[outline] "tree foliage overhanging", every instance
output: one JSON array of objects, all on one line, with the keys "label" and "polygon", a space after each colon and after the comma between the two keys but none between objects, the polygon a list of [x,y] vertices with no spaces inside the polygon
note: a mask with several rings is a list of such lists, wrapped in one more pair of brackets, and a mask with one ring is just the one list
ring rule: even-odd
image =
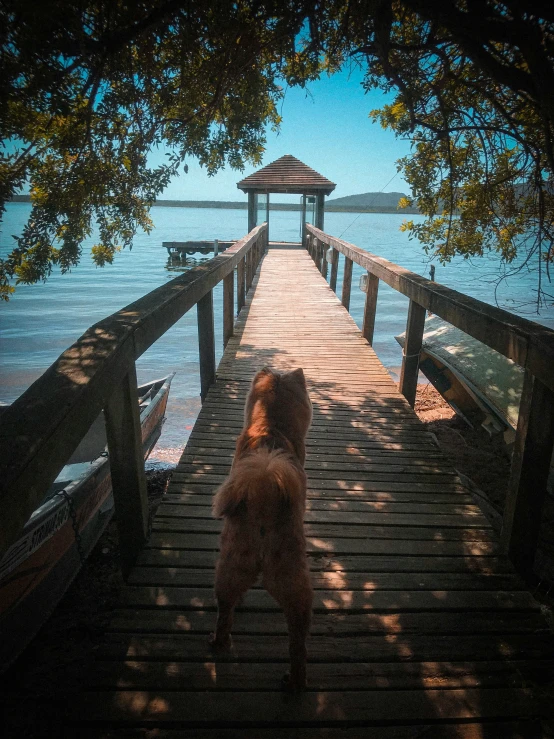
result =
[{"label": "tree foliage overhanging", "polygon": [[[371,114],[375,119],[413,142],[412,153],[399,165],[426,220],[404,224],[429,252],[446,261],[457,253],[472,256],[493,248],[509,263],[521,248],[547,272],[553,259],[554,197],[554,10],[535,0],[254,0],[141,0],[131,3],[109,0],[4,0],[0,5],[0,122],[4,144],[0,157],[0,203],[2,207],[26,183],[31,184],[32,214],[12,253],[0,265],[1,297],[8,298],[14,281],[33,282],[46,278],[55,263],[65,272],[80,260],[82,242],[98,225],[99,239],[92,252],[98,265],[112,261],[116,249],[131,245],[136,228],[150,229],[149,207],[191,156],[213,173],[226,164],[237,168],[261,162],[266,125],[279,127],[278,105],[286,85],[303,85],[352,61],[365,67],[365,87],[396,91],[394,102]],[[168,151],[166,164],[150,169],[146,156],[156,146]]]}]

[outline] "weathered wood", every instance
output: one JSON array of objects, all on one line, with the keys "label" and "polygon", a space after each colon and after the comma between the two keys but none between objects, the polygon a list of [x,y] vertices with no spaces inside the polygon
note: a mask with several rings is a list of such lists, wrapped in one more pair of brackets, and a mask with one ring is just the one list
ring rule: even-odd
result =
[{"label": "weathered wood", "polygon": [[322,251],[321,244],[317,238],[314,238],[314,261],[315,265],[320,273],[322,269]]},{"label": "weathered wood", "polygon": [[257,240],[263,237],[264,227],[260,226],[216,258],[177,277],[135,302],[89,328],[77,342],[63,353],[54,364],[3,413],[0,422],[0,517],[3,523],[0,529],[0,554],[13,542],[29,517],[44,498],[45,493],[105,405],[114,386],[123,380],[130,362],[138,357],[236,266]]},{"label": "weathered wood", "polygon": [[345,717],[354,724],[364,722],[386,723],[393,716],[397,722],[416,719],[418,723],[423,721],[450,720],[469,720],[478,715],[488,719],[509,716],[536,718],[538,706],[527,690],[515,688],[479,690],[478,689],[426,690],[423,696],[419,690],[388,691],[386,701],[380,691],[310,692],[303,695],[302,700],[290,701],[284,707],[282,694],[275,692],[229,692],[225,695],[214,692],[160,692],[154,697],[147,692],[116,691],[112,692],[103,691],[85,694],[80,713],[73,712],[76,717],[86,716],[89,723],[107,719],[119,726],[136,725],[137,717],[136,706],[140,706],[141,724],[148,726],[158,726],[167,722],[196,723],[201,716],[204,723],[213,726],[215,722],[227,721],[236,726],[257,726],[259,731],[270,727],[277,719],[286,720],[289,726],[302,726],[315,720],[325,724],[345,721]]},{"label": "weathered wood", "polygon": [[237,313],[239,313],[245,304],[245,296],[246,292],[245,285],[245,268],[246,266],[245,257],[238,262],[237,269]]},{"label": "weathered wood", "polygon": [[111,476],[119,537],[121,562],[124,576],[128,575],[145,543],[148,529],[148,504],[139,412],[136,372],[134,362],[131,361],[128,372],[113,392],[104,410]]},{"label": "weathered wood", "polygon": [[362,334],[371,346],[373,339],[378,295],[379,279],[369,271],[367,274],[368,281],[366,297],[365,301],[362,328]]},{"label": "weathered wood", "polygon": [[[218,369],[218,380],[209,393],[153,525],[153,533],[125,589],[95,660],[100,670],[90,683],[99,692],[86,695],[75,721],[148,729],[186,732],[186,736],[249,736],[325,736],[325,732],[392,738],[393,734],[409,736],[423,728],[432,735],[476,739],[479,733],[466,734],[462,721],[481,727],[488,736],[511,736],[510,721],[542,715],[526,689],[537,678],[551,675],[554,641],[537,605],[498,548],[495,535],[458,478],[378,362],[371,347],[316,270],[306,250],[273,246],[264,260]],[[236,610],[231,651],[213,654],[207,638],[217,616],[213,585],[221,522],[211,519],[212,493],[229,472],[250,379],[263,363],[279,371],[303,366],[315,414],[308,438],[306,541],[314,592],[314,613],[309,643],[309,690],[298,699],[282,698],[279,681],[288,659],[287,627],[283,612],[259,584],[247,593]]]},{"label": "weathered wood", "polygon": [[336,287],[338,271],[339,253],[337,249],[332,249],[331,267],[329,284],[332,291],[336,293]]},{"label": "weathered wood", "polygon": [[350,258],[392,287],[448,322],[521,365],[525,366],[547,386],[554,391],[554,330],[495,307],[434,282],[349,243],[330,236],[308,224],[307,231]]},{"label": "weathered wood", "polygon": [[210,387],[215,381],[216,370],[215,357],[214,319],[213,306],[213,294],[211,290],[197,302],[197,308],[198,336],[199,346],[200,378],[201,391],[200,394],[202,402],[207,394]]},{"label": "weathered wood", "polygon": [[229,340],[232,337],[234,328],[234,273],[232,272],[223,279],[223,344],[225,348]]},{"label": "weathered wood", "polygon": [[422,343],[426,312],[422,306],[411,300],[409,306],[405,339],[399,384],[400,391],[404,396],[412,407],[414,406],[417,387],[417,383],[419,370],[419,359]]},{"label": "weathered wood", "polygon": [[345,257],[343,278],[342,293],[342,297],[341,301],[343,306],[348,310],[349,310],[352,279],[353,261],[349,257]]},{"label": "weathered wood", "polygon": [[533,566],[542,518],[542,512],[554,442],[554,393],[528,371],[525,374],[520,405],[517,432],[512,457],[512,463],[509,487],[502,529],[501,540],[508,555],[519,571],[530,580],[533,575]]},{"label": "weathered wood", "polygon": [[328,268],[328,264],[326,256],[327,254],[327,247],[323,242],[319,242],[321,251],[321,268],[320,270],[323,277],[327,280]]}]

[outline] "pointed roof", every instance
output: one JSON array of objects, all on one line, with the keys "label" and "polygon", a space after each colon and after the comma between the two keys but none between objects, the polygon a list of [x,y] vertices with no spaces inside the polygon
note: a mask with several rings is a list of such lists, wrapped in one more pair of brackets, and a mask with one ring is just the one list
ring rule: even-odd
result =
[{"label": "pointed roof", "polygon": [[260,192],[291,193],[301,194],[323,192],[328,195],[335,189],[335,184],[291,155],[285,155],[271,163],[237,183],[237,187],[245,192],[253,190]]}]

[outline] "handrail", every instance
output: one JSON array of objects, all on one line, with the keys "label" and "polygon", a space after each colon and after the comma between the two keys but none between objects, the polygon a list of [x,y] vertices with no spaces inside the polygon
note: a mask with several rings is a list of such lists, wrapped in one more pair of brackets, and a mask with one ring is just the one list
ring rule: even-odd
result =
[{"label": "handrail", "polygon": [[554,331],[550,329],[436,283],[338,238],[333,237],[306,223],[306,245],[318,269],[326,277],[326,249],[332,248],[330,287],[336,291],[339,252],[345,256],[342,304],[349,309],[352,269],[354,261],[368,272],[368,284],[362,329],[363,336],[372,344],[379,279],[410,298],[399,389],[414,406],[426,311],[430,311],[523,367],[525,372],[510,478],[501,534],[503,548],[521,573],[529,579],[533,579],[533,567],[540,530],[542,512],[554,446]]},{"label": "handrail", "polygon": [[[224,315],[226,342],[232,332],[233,280],[226,279],[237,266],[238,284],[238,311],[244,302],[244,293],[250,286],[253,273],[266,246],[267,224],[258,226],[219,256],[177,277],[91,327],[49,367],[47,371],[2,414],[0,423],[0,555],[11,545],[101,410],[107,410],[108,442],[110,448],[110,417],[113,422],[112,447],[117,435],[116,425],[124,415],[121,403],[110,410],[114,394],[131,397],[136,384],[135,361],[191,308],[199,302],[199,332],[207,332],[200,340],[201,355],[202,397],[207,390],[206,383],[215,375],[215,356],[205,345],[213,342],[213,316],[211,290],[223,279],[225,287],[225,314],[231,310],[231,317]],[[133,401],[127,410],[130,435],[135,435],[131,424],[137,421]],[[140,440],[135,439],[138,450]]]},{"label": "handrail", "polygon": [[418,304],[522,366],[527,368],[549,388],[554,391],[554,331],[541,325],[432,281],[347,242],[328,235],[307,223],[307,231],[319,241],[336,250]]}]

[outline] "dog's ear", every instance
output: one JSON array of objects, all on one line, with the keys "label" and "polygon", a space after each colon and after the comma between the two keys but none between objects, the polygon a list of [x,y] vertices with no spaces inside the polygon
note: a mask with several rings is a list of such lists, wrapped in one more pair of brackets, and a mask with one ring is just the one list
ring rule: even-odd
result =
[{"label": "dog's ear", "polygon": [[276,375],[272,370],[267,367],[263,367],[260,371],[257,372],[252,381],[252,389],[266,389],[271,387],[272,382]]},{"label": "dog's ear", "polygon": [[304,387],[306,387],[306,382],[304,373],[302,368],[298,368],[290,373],[290,376],[296,381]]}]

